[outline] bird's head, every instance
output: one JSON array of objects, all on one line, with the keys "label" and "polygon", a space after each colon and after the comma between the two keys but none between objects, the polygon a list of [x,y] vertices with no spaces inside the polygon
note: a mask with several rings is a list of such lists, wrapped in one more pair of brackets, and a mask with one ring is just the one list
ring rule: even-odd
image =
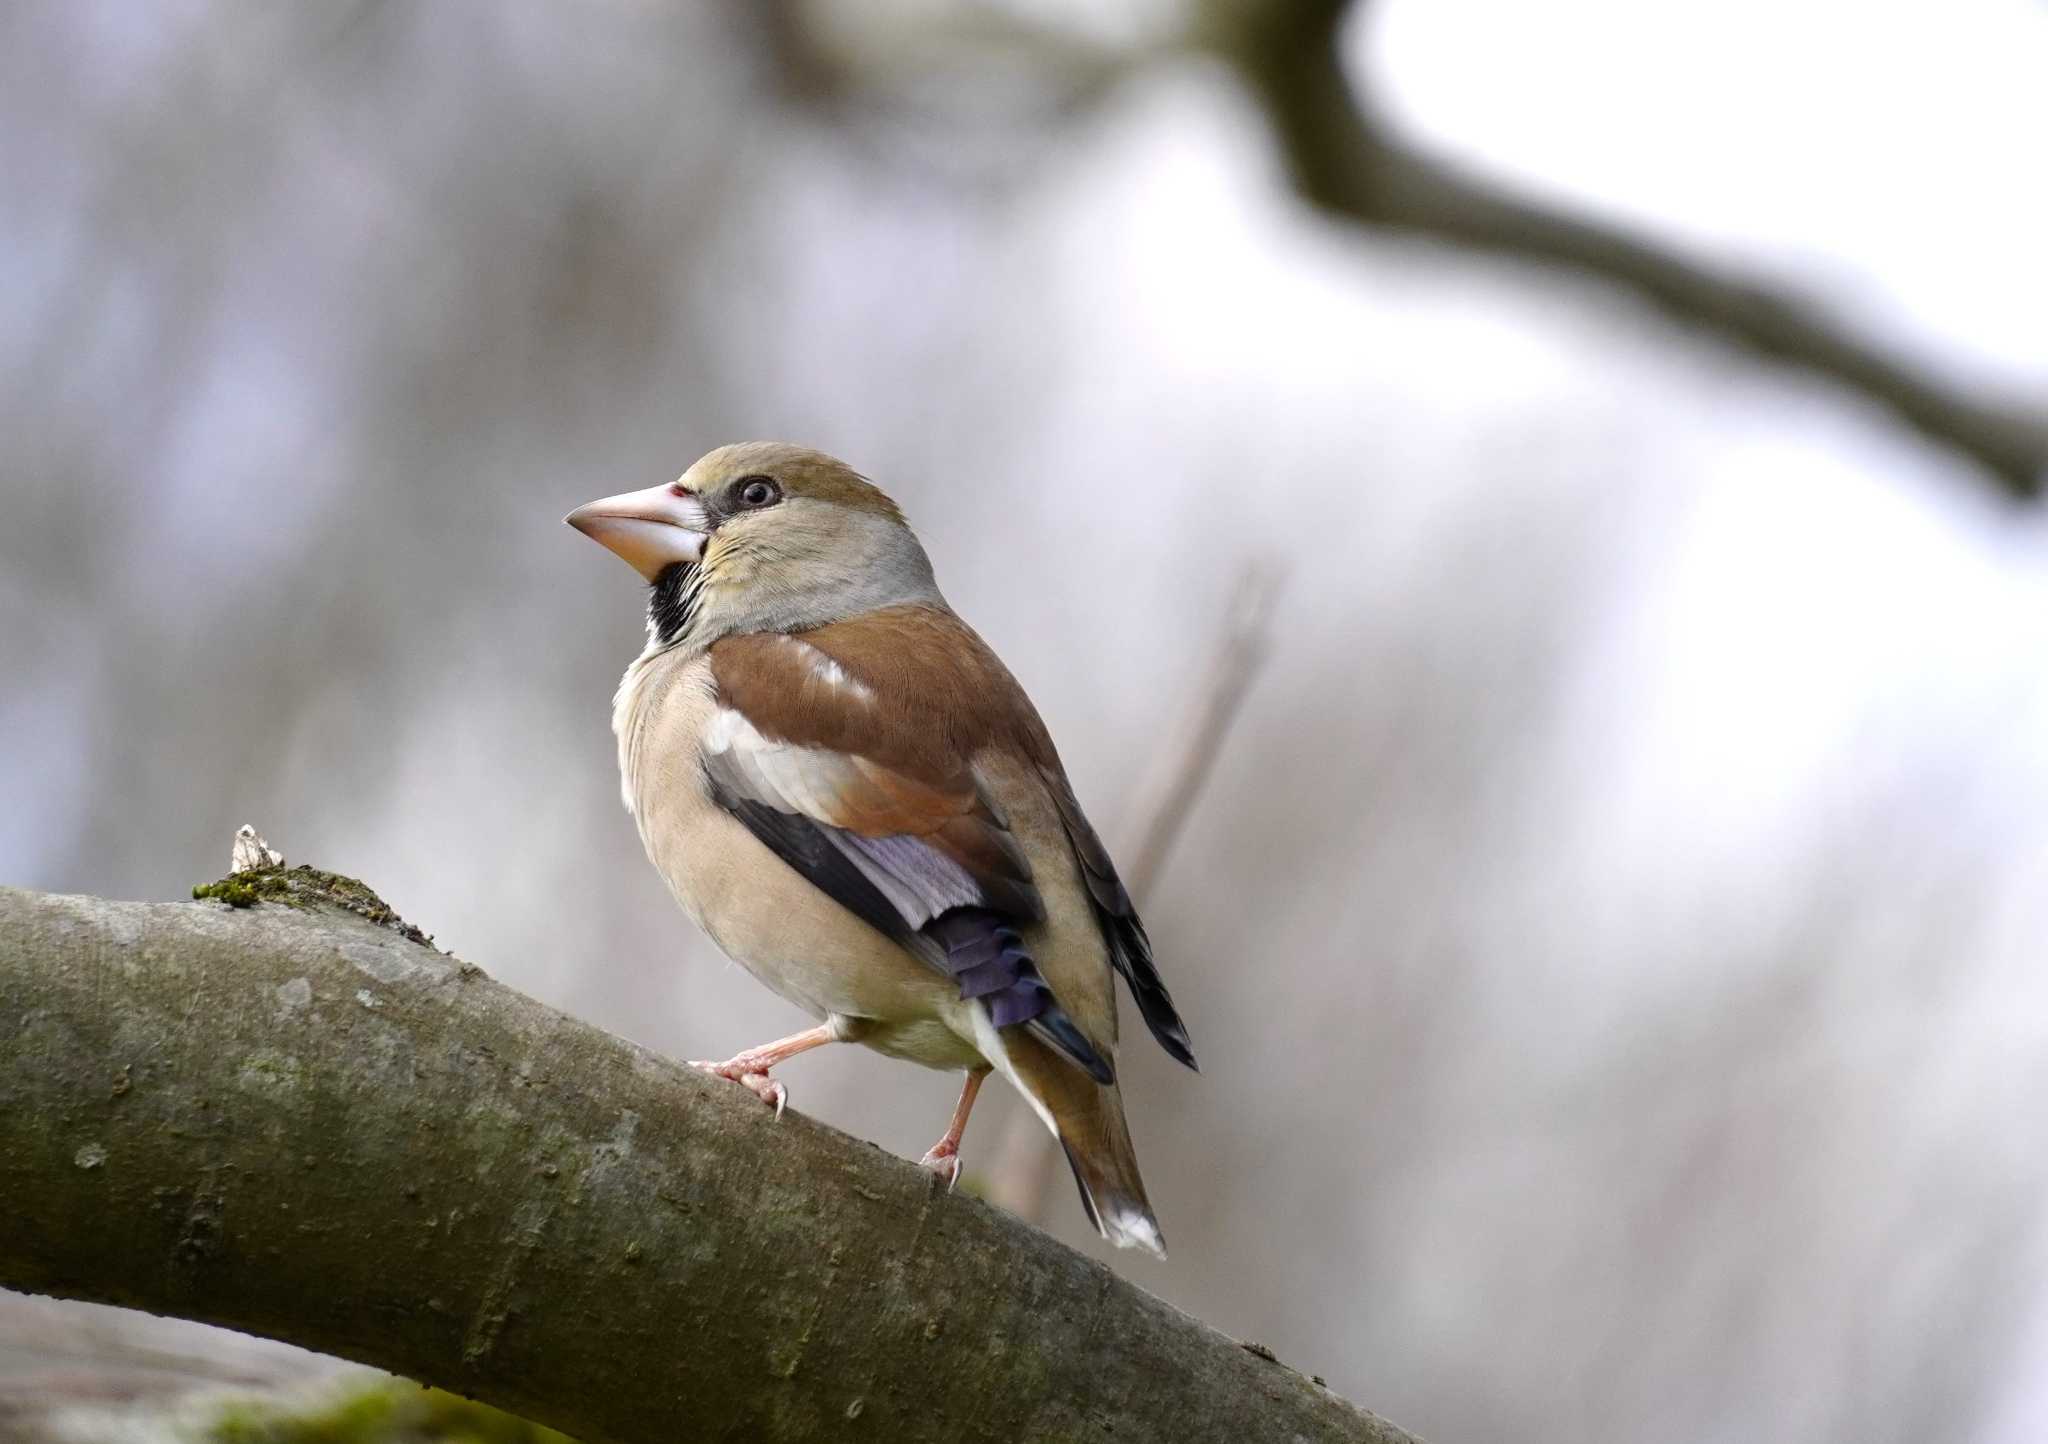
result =
[{"label": "bird's head", "polygon": [[620,555],[651,584],[649,627],[661,644],[758,631],[798,631],[896,603],[942,603],[925,553],[892,499],[849,467],[824,453],[781,443],[754,442],[720,447],[691,465],[676,482],[590,502],[567,515],[566,522]]}]

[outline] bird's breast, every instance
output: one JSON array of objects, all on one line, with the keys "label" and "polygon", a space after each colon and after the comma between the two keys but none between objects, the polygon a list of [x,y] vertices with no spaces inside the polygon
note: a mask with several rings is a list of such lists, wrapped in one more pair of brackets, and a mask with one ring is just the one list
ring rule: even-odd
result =
[{"label": "bird's breast", "polygon": [[820,1019],[834,1015],[894,1024],[958,1013],[957,987],[803,878],[712,799],[701,761],[705,738],[718,723],[720,709],[707,659],[670,652],[637,660],[621,684],[614,713],[625,802],[635,819],[648,856],[682,907],[725,953],[777,993]]},{"label": "bird's breast", "polygon": [[728,954],[752,969],[756,964],[729,940],[748,935],[749,893],[774,882],[772,874],[749,879],[751,836],[713,802],[702,768],[702,746],[719,710],[708,657],[672,651],[647,655],[636,661],[622,680],[614,711],[624,802],[634,817],[648,856],[684,909]]}]

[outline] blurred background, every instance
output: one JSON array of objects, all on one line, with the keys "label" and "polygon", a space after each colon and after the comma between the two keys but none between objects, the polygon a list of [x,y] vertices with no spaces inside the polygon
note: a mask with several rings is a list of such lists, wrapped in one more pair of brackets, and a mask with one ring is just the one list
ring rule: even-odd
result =
[{"label": "blurred background", "polygon": [[[2048,409],[2048,11],[2034,0],[1892,3],[1383,0],[1353,8],[1336,37],[1350,96],[1331,90],[1318,7],[941,3],[67,3],[0,9],[0,879],[33,888],[170,899],[223,872],[234,827],[252,821],[292,859],[362,876],[447,947],[513,985],[676,1057],[720,1056],[801,1024],[672,908],[619,804],[608,698],[642,638],[638,583],[559,519],[582,500],[667,479],[716,443],[788,438],[845,456],[903,501],[949,593],[1032,691],[1111,847],[1136,848],[1162,788],[1184,787],[1185,823],[1139,899],[1204,1064],[1197,1078],[1133,1035],[1125,1087],[1172,1262],[1114,1259],[1138,1283],[1434,1441],[2042,1440],[2048,1425],[2048,567],[2039,505]],[[102,1406],[162,1410],[187,1381],[266,1382],[322,1366],[195,1327],[0,1295],[0,1437],[111,1438]],[[794,1105],[914,1159],[944,1124],[957,1080],[844,1048],[788,1067]],[[1167,758],[1222,677],[1237,713],[1198,792]],[[979,1109],[965,1158],[999,1189],[1020,1145],[1012,1096]],[[1275,582],[1254,665],[1215,671],[1251,566]],[[1063,1176],[1034,1208],[1060,1238],[1097,1250]]]}]

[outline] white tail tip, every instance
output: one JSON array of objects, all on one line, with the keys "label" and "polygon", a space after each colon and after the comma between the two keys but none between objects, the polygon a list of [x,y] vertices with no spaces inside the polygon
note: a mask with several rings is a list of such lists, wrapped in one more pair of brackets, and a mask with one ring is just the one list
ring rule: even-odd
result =
[{"label": "white tail tip", "polygon": [[1166,1253],[1157,1225],[1152,1219],[1140,1213],[1124,1211],[1109,1213],[1102,1218],[1102,1230],[1104,1237],[1119,1248],[1141,1248],[1164,1260]]}]

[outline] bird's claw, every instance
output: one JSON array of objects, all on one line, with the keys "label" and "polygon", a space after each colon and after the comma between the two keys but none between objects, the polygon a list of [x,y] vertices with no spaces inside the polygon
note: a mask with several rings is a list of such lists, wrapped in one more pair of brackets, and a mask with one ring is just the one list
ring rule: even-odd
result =
[{"label": "bird's claw", "polygon": [[928,1151],[920,1161],[920,1165],[945,1181],[948,1193],[952,1192],[957,1185],[961,1169],[957,1149],[941,1144]]},{"label": "bird's claw", "polygon": [[739,1058],[722,1062],[691,1060],[689,1066],[739,1084],[755,1094],[763,1103],[773,1107],[777,1120],[781,1117],[787,1104],[788,1090],[781,1082],[772,1078],[765,1072],[751,1066],[746,1058]]}]

